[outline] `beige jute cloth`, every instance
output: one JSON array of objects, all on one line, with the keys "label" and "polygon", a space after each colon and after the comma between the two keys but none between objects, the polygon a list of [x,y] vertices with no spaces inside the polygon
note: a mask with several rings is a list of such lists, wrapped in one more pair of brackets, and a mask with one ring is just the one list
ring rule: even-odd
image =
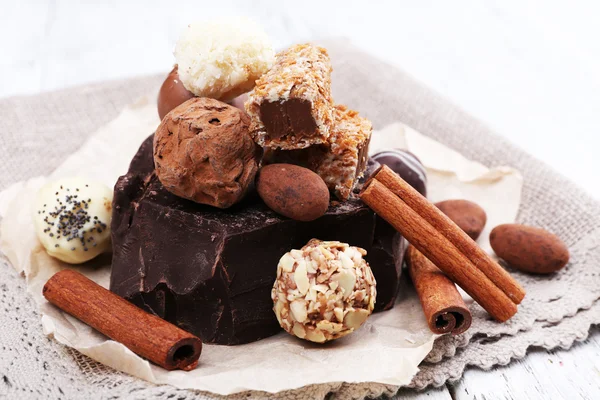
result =
[{"label": "beige jute cloth", "polygon": [[[559,273],[548,277],[536,277],[511,271],[529,292],[516,317],[504,324],[495,323],[477,304],[472,306],[474,321],[471,330],[457,337],[444,336],[438,340],[410,386],[417,389],[442,385],[448,380],[458,380],[466,367],[472,366],[486,369],[523,357],[531,346],[547,348],[568,348],[577,340],[585,340],[592,325],[600,322],[600,204],[549,167],[506,142],[482,124],[425,87],[403,72],[363,53],[340,39],[321,42],[330,52],[334,66],[333,87],[335,100],[358,110],[379,128],[396,121],[401,121],[429,136],[488,166],[507,165],[516,167],[523,173],[525,182],[518,222],[543,227],[559,235],[568,245],[572,255],[570,264]],[[32,301],[25,292],[25,283],[4,260],[0,266],[0,398],[74,398],[101,399],[125,397],[135,399],[163,398],[194,399],[215,398],[208,393],[178,390],[168,386],[156,386],[107,368],[43,335],[39,316]],[[27,97],[18,97],[0,100],[0,190],[14,182],[47,173],[61,163],[65,157],[80,147],[91,133],[117,116],[121,109],[143,95],[156,93],[163,76],[97,84]],[[235,398],[350,398],[354,399],[394,394],[399,388],[385,385],[336,383],[308,387],[275,395],[257,392],[231,396]]]}]

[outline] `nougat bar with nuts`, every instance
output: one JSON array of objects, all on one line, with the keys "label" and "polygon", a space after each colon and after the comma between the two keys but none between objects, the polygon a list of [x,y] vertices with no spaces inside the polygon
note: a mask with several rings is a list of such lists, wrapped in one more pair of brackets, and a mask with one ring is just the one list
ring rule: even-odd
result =
[{"label": "nougat bar with nuts", "polygon": [[372,126],[371,122],[365,118],[359,116],[357,112],[349,109],[342,105],[335,105],[334,110],[334,122],[329,140],[326,144],[312,146],[301,150],[267,150],[263,159],[263,163],[287,163],[301,165],[314,171],[324,180],[328,187],[340,200],[344,201],[348,199],[357,182],[363,175],[367,164],[369,143],[371,138]]},{"label": "nougat bar with nuts", "polygon": [[255,142],[261,146],[275,149],[279,148],[287,150],[305,148],[311,145],[326,143],[330,135],[333,121],[333,104],[331,96],[331,63],[326,49],[309,44],[293,46],[277,55],[275,65],[258,80],[245,105],[246,110],[251,118],[250,132]]}]

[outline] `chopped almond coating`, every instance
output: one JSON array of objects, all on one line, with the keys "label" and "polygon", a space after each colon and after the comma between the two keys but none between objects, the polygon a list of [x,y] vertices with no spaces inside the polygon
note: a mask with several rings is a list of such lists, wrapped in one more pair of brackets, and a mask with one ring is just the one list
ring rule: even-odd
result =
[{"label": "chopped almond coating", "polygon": [[366,250],[340,242],[313,239],[300,250],[294,249],[283,255],[277,267],[277,278],[272,289],[271,296],[274,303],[274,311],[280,325],[289,333],[303,339],[318,343],[322,343],[343,337],[353,332],[361,326],[373,311],[376,298],[376,282],[369,264],[363,258],[366,254]]},{"label": "chopped almond coating", "polygon": [[256,85],[245,104],[246,111],[251,117],[250,132],[256,143],[263,147],[287,149],[302,149],[314,144],[327,143],[333,122],[333,102],[331,98],[331,75],[332,67],[326,49],[309,44],[293,46],[277,55],[274,66],[264,75],[256,81]]},{"label": "chopped almond coating", "polygon": [[365,118],[360,117],[356,111],[350,110],[344,105],[335,105],[334,114],[335,121],[328,144],[313,146],[306,149],[289,151],[281,150],[266,150],[263,160],[264,163],[288,163],[300,165],[310,169],[317,173],[324,180],[328,187],[340,200],[344,201],[348,199],[357,182],[363,175],[367,164],[368,154],[368,148],[372,131],[372,123]]}]

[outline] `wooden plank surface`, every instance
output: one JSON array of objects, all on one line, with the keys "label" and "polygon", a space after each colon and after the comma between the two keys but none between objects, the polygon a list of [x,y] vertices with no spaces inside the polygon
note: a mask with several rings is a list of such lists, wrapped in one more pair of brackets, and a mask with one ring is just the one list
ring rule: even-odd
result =
[{"label": "wooden plank surface", "polygon": [[469,369],[460,381],[448,386],[453,398],[461,400],[502,399],[546,399],[593,400],[600,399],[600,328],[596,327],[591,330],[590,337],[584,342],[575,344],[569,351],[561,350],[552,351],[538,350],[531,351],[524,359],[515,361],[507,366],[495,368],[489,372],[478,369]]}]

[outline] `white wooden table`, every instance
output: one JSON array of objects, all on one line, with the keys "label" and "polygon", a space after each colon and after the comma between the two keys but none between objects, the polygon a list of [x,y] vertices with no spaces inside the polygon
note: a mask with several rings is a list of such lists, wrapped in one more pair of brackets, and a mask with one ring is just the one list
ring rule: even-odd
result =
[{"label": "white wooden table", "polygon": [[[173,63],[171,52],[181,28],[191,21],[217,15],[248,15],[262,23],[279,47],[320,36],[344,36],[371,53],[401,67],[485,122],[498,132],[563,173],[600,199],[600,188],[598,184],[600,136],[598,120],[600,116],[600,3],[594,0],[583,0],[572,2],[523,0],[519,2],[470,0],[460,2],[426,1],[415,2],[389,1],[372,2],[307,0],[299,2],[234,0],[217,2],[197,1],[105,1],[100,4],[62,0],[3,1],[0,16],[0,97],[35,93],[95,81],[167,71]],[[460,382],[422,393],[401,392],[399,398],[465,399],[536,398],[600,399],[600,329],[594,327],[587,342],[577,344],[569,351],[534,350],[524,359],[490,371],[468,370]]]}]

